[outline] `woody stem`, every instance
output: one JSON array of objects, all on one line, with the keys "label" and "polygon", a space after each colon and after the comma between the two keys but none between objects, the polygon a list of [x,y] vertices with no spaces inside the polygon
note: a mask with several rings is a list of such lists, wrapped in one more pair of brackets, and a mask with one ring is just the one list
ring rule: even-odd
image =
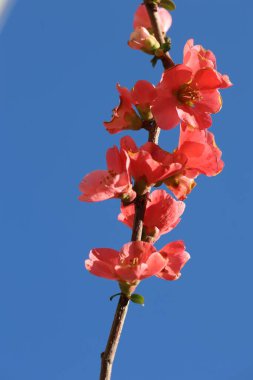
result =
[{"label": "woody stem", "polygon": [[[153,31],[156,38],[158,42],[162,45],[166,42],[165,41],[164,35],[159,24],[158,13],[158,5],[151,0],[144,0],[144,3],[146,7],[149,17],[151,21]],[[159,59],[161,59],[164,69],[167,69],[175,65],[172,59],[169,54],[170,53],[166,53]]]}]

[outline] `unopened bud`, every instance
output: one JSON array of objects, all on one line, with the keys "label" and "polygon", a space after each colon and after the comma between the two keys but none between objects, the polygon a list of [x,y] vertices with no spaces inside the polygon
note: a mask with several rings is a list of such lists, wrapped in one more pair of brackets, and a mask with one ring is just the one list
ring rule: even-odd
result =
[{"label": "unopened bud", "polygon": [[146,28],[142,27],[138,27],[131,33],[130,38],[128,44],[131,48],[137,50],[141,50],[146,53],[149,54],[154,54],[157,49],[159,49],[160,45],[159,43],[153,35],[149,33],[149,32]]}]

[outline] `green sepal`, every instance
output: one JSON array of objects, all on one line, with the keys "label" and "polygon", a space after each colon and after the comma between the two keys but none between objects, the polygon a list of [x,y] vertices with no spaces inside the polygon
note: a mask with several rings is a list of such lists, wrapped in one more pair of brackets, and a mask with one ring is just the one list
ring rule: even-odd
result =
[{"label": "green sepal", "polygon": [[139,304],[143,306],[144,306],[144,297],[142,295],[138,294],[134,293],[136,294],[132,294],[130,298],[130,300],[134,303]]},{"label": "green sepal", "polygon": [[151,62],[153,69],[155,67],[159,59],[159,58],[155,56],[151,59],[150,63]]},{"label": "green sepal", "polygon": [[168,52],[171,48],[171,39],[168,37],[167,36],[165,43],[161,45],[161,49],[165,52],[164,53]]},{"label": "green sepal", "polygon": [[171,0],[161,0],[159,4],[159,6],[167,10],[172,11],[176,9],[176,7],[175,3]]}]

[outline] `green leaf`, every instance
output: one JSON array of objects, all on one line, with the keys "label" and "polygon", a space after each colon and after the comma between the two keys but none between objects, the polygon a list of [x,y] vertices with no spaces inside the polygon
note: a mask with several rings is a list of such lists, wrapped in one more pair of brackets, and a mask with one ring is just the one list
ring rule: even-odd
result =
[{"label": "green leaf", "polygon": [[151,59],[151,63],[153,67],[155,67],[158,61],[158,57],[155,56]]},{"label": "green leaf", "polygon": [[175,3],[171,0],[161,0],[160,4],[159,5],[159,6],[164,8],[170,11],[172,11],[176,9],[176,7]]},{"label": "green leaf", "polygon": [[163,43],[161,47],[164,52],[168,52],[171,48],[171,39],[168,37],[166,37],[166,40],[164,44]]},{"label": "green leaf", "polygon": [[138,294],[134,293],[136,294],[132,294],[130,298],[131,301],[133,302],[141,305],[144,306],[144,297],[142,295]]}]

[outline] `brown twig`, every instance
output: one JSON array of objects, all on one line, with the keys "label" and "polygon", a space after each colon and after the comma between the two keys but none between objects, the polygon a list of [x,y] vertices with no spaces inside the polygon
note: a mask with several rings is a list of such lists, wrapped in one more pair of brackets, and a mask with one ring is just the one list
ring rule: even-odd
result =
[{"label": "brown twig", "polygon": [[[100,380],[111,380],[112,367],[123,327],[129,304],[129,298],[123,294],[120,297],[107,343],[105,351],[101,355],[101,365]],[[137,196],[134,202],[135,204],[135,217],[132,232],[132,241],[140,241],[142,237],[143,224],[147,201],[149,193],[147,192],[146,194]],[[150,0],[143,0],[147,10],[151,21],[155,36],[161,45],[165,42],[163,34],[160,28],[157,14],[158,6]],[[158,144],[160,130],[153,120],[148,129],[149,133],[148,141]],[[167,69],[175,65],[173,61],[167,52],[161,59],[164,69]]]},{"label": "brown twig", "polygon": [[[151,0],[143,0],[150,18],[155,37],[160,44],[161,45],[165,43],[165,40],[164,35],[160,27],[158,17],[158,5]],[[160,58],[162,62],[164,69],[172,68],[171,67],[175,65],[172,59],[169,54],[170,53],[166,53]]]},{"label": "brown twig", "polygon": [[101,355],[101,365],[100,380],[110,380],[111,378],[112,367],[117,348],[120,338],[128,308],[129,300],[126,296],[122,294],[119,300],[110,333],[105,351]]}]

